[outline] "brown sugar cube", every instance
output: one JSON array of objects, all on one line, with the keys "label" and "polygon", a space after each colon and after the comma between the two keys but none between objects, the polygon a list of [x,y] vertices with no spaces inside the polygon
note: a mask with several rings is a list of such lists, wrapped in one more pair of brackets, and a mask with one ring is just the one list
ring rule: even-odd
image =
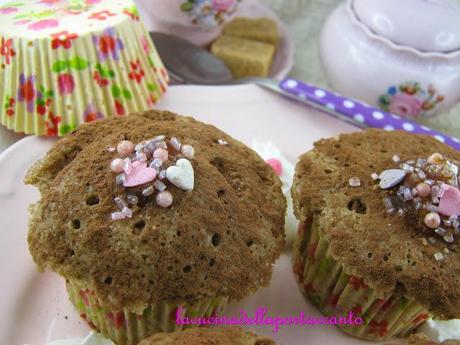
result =
[{"label": "brown sugar cube", "polygon": [[269,44],[230,36],[223,35],[216,40],[212,45],[211,52],[218,57],[223,60],[232,73],[235,78],[252,77],[264,77],[268,76],[275,49],[273,45]]},{"label": "brown sugar cube", "polygon": [[269,18],[255,18],[257,19],[242,17],[237,17],[226,25],[223,30],[223,34],[231,36],[249,39],[261,42],[270,43],[276,47],[278,45],[279,37],[279,32],[277,23]]}]

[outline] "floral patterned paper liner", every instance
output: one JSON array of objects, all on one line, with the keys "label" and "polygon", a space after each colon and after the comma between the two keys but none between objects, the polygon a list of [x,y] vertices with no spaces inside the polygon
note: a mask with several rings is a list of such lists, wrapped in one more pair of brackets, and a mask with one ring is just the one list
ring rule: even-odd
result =
[{"label": "floral patterned paper liner", "polygon": [[[38,21],[34,21],[38,14],[31,11],[41,2],[26,4],[22,2],[12,2],[0,6],[0,19],[11,25],[19,25],[20,30],[30,32],[38,37],[32,41],[17,35],[9,37],[9,30],[0,30],[0,80],[4,81],[5,87],[0,90],[0,122],[15,131],[49,136],[64,135],[84,123],[111,116],[121,116],[131,112],[145,110],[152,107],[166,89],[169,79],[166,71],[145,29],[139,19],[136,8],[131,1],[125,0],[109,11],[103,11],[105,0],[59,0],[57,8],[67,10],[65,14],[50,10],[42,0],[43,13]],[[84,34],[74,27],[78,22],[83,27],[91,26],[94,30],[89,34]],[[27,27],[20,23],[26,20],[32,23],[33,27]],[[13,17],[19,16],[18,23],[10,24]],[[68,19],[60,21],[58,15],[68,15]],[[33,14],[34,18],[26,19]]]},{"label": "floral patterned paper liner", "polygon": [[73,280],[69,280],[66,285],[70,300],[85,321],[95,330],[114,341],[117,345],[135,345],[141,340],[152,334],[159,332],[171,332],[183,329],[185,326],[176,324],[176,310],[180,306],[184,309],[183,316],[194,317],[211,316],[220,313],[227,304],[228,297],[222,297],[204,298],[191,304],[184,301],[172,301],[168,302],[164,301],[158,304],[149,306],[140,314],[134,312],[126,309],[115,311],[101,305],[94,291],[85,286],[83,283]]},{"label": "floral patterned paper liner", "polygon": [[349,275],[343,271],[343,266],[331,256],[328,242],[320,236],[319,230],[310,224],[299,225],[298,235],[294,247],[294,274],[301,290],[309,300],[317,306],[325,315],[332,316],[347,315],[350,311],[363,318],[363,325],[340,325],[341,330],[353,336],[375,341],[385,340],[394,337],[407,335],[432,316],[429,312],[418,303],[403,296],[390,295],[380,299],[373,291],[361,278]]}]

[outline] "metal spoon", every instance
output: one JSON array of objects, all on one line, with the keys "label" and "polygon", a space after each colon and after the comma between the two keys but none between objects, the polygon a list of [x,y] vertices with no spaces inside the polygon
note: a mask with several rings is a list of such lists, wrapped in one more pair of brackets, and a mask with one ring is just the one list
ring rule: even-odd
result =
[{"label": "metal spoon", "polygon": [[199,47],[179,37],[163,33],[155,32],[150,34],[163,61],[172,78],[180,82],[188,84],[219,85],[230,83],[234,80],[230,71],[224,63],[218,58],[206,50]]},{"label": "metal spoon", "polygon": [[154,32],[150,34],[161,58],[173,78],[181,82],[188,84],[221,85],[236,84],[255,84],[320,110],[361,128],[378,128],[388,130],[403,130],[413,133],[430,135],[460,151],[460,140],[421,125],[406,118],[402,118],[379,109],[370,106],[360,101],[344,97],[325,89],[291,78],[279,81],[269,78],[247,78],[235,80],[226,65],[218,58],[206,50],[176,36],[168,34]]}]

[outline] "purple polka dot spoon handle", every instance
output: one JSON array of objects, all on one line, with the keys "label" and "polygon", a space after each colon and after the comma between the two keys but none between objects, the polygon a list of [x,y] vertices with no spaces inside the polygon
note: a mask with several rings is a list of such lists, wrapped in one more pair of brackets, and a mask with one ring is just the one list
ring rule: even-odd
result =
[{"label": "purple polka dot spoon handle", "polygon": [[279,86],[285,92],[296,99],[314,106],[326,112],[339,117],[358,126],[383,129],[388,130],[402,130],[413,133],[433,136],[438,140],[460,151],[460,139],[455,138],[429,128],[406,118],[402,118],[398,116],[370,106],[360,101],[347,98],[327,90],[290,78],[280,82]]}]

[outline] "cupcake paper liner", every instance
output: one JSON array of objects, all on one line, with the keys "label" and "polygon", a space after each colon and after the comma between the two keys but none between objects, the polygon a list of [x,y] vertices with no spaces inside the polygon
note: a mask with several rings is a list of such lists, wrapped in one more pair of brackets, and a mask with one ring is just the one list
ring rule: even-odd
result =
[{"label": "cupcake paper liner", "polygon": [[68,280],[66,284],[70,300],[85,321],[94,329],[113,341],[118,345],[135,345],[141,340],[157,332],[171,332],[183,329],[192,326],[176,324],[176,312],[179,307],[183,308],[183,316],[196,318],[201,317],[209,317],[218,313],[227,305],[228,297],[223,297],[203,298],[192,303],[184,301],[162,301],[157,304],[151,305],[144,309],[142,313],[135,312],[125,308],[121,310],[113,310],[102,305],[94,292],[83,283],[75,280]]},{"label": "cupcake paper liner", "polygon": [[347,274],[340,263],[332,257],[328,242],[321,235],[319,230],[309,222],[300,225],[294,249],[294,272],[300,289],[307,298],[326,316],[347,317],[351,311],[355,317],[362,317],[362,325],[337,325],[341,330],[353,336],[369,340],[380,341],[399,336],[405,336],[410,333],[432,316],[425,308],[415,301],[403,296],[389,295],[383,297],[378,295],[359,277]]},{"label": "cupcake paper liner", "polygon": [[124,115],[133,112],[150,109],[165,91],[168,83],[168,75],[146,30],[140,21],[134,2],[127,0],[114,2],[107,0],[62,0],[51,6],[44,1],[7,3],[0,6],[0,49],[0,120],[2,124],[17,132],[51,136],[64,135],[83,123],[107,117]]}]

